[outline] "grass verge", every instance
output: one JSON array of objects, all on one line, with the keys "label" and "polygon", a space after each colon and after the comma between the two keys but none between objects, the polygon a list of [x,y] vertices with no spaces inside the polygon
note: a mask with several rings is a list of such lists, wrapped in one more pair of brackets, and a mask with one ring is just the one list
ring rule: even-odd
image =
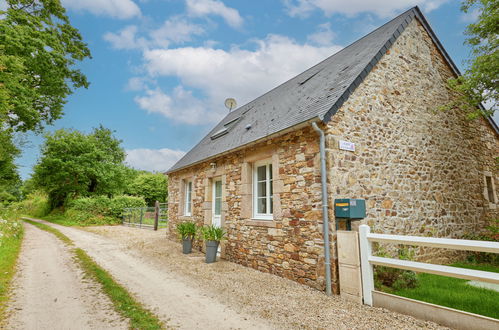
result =
[{"label": "grass verge", "polygon": [[[102,285],[103,292],[110,298],[114,305],[116,310],[123,316],[130,319],[130,329],[162,329],[163,325],[156,315],[144,307],[140,302],[136,301],[124,287],[117,283],[109,273],[98,265],[85,251],[79,248],[74,248],[72,251],[81,265],[85,273],[89,276],[93,278]],[[58,230],[50,226],[30,220],[24,219],[27,222],[34,225],[43,230],[50,232],[55,235],[65,243],[69,245],[74,245],[70,239]]]},{"label": "grass verge", "polygon": [[9,297],[8,295],[11,282],[16,270],[16,265],[20,250],[23,236],[23,230],[21,225],[17,221],[11,222],[0,218],[2,222],[0,226],[12,226],[15,222],[19,228],[16,228],[14,233],[10,230],[0,230],[0,327],[1,329],[5,318],[5,308]]},{"label": "grass verge", "polygon": [[[411,289],[406,289],[390,292],[397,295],[413,299],[427,302],[452,308],[499,319],[499,292],[491,290],[475,287],[467,284],[467,280],[429,274],[421,273],[418,274],[419,284],[417,288]],[[455,263],[451,266],[494,272],[499,272],[499,267],[488,264]]]},{"label": "grass verge", "polygon": [[108,225],[116,225],[116,223],[102,222],[103,223],[89,221],[91,222],[86,222],[78,220],[75,219],[70,216],[64,214],[58,213],[54,214],[50,214],[39,218],[52,223],[61,225],[69,227],[75,227],[73,226],[80,227],[97,226]]}]

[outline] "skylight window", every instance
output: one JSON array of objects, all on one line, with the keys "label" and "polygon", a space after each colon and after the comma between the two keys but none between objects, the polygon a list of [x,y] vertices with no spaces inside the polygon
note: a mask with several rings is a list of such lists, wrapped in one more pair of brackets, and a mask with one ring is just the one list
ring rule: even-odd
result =
[{"label": "skylight window", "polygon": [[233,119],[228,122],[224,124],[224,126],[213,134],[212,134],[210,138],[213,140],[224,135],[228,133],[229,129],[242,117],[235,117],[237,118]]}]

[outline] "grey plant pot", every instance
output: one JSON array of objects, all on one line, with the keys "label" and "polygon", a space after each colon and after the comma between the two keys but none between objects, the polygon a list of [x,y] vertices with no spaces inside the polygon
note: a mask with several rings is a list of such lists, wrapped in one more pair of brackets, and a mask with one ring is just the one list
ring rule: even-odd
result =
[{"label": "grey plant pot", "polygon": [[216,261],[217,254],[219,243],[219,241],[206,241],[206,249],[205,262],[208,263],[212,263]]},{"label": "grey plant pot", "polygon": [[182,242],[183,254],[190,254],[192,251],[192,239],[190,238],[184,238],[186,239],[182,239]]}]

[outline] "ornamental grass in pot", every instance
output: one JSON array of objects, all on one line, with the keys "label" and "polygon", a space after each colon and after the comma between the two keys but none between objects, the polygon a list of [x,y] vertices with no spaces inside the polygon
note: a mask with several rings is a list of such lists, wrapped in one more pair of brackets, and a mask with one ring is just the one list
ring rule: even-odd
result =
[{"label": "ornamental grass in pot", "polygon": [[197,230],[196,224],[193,222],[188,222],[190,221],[186,222],[183,222],[178,224],[176,227],[177,232],[182,242],[183,253],[188,254],[192,252],[192,243],[196,234]]},{"label": "ornamental grass in pot", "polygon": [[212,225],[208,226],[201,227],[201,233],[202,237],[205,242],[206,246],[206,250],[205,263],[211,263],[215,262],[219,245],[221,240],[226,239],[226,232],[221,228],[217,226]]}]

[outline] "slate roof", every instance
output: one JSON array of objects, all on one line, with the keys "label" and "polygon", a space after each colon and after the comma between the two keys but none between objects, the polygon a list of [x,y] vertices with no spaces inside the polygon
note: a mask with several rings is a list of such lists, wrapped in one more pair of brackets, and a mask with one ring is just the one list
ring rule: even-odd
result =
[{"label": "slate roof", "polygon": [[[328,122],[349,96],[368,74],[415,16],[426,29],[455,72],[460,73],[438,40],[418,7],[413,7],[372,32],[307,70],[252,101],[231,112],[212,129],[207,135],[172,167],[166,173],[171,173],[221,154],[238,148],[306,122],[316,119]],[[492,124],[497,132],[497,127],[492,120]]]}]

